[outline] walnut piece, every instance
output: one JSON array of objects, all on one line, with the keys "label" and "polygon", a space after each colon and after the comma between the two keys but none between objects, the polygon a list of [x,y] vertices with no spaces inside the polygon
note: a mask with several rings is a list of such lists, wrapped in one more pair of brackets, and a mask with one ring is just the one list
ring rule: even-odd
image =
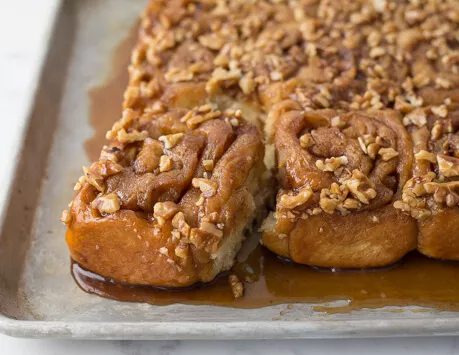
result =
[{"label": "walnut piece", "polygon": [[239,298],[243,296],[244,290],[244,286],[243,284],[236,275],[230,275],[228,279],[230,285],[234,296],[234,298]]},{"label": "walnut piece", "polygon": [[341,120],[340,116],[336,116],[332,118],[330,122],[332,127],[343,128],[346,126],[346,122],[342,120]]},{"label": "walnut piece", "polygon": [[67,210],[63,210],[61,215],[60,220],[62,222],[66,225],[69,225],[71,223],[72,219],[72,217],[69,211]]},{"label": "walnut piece", "polygon": [[204,160],[203,161],[203,165],[204,169],[208,171],[212,171],[214,167],[214,161],[212,160],[206,159]]},{"label": "walnut piece", "polygon": [[424,110],[420,108],[418,108],[412,111],[403,118],[403,124],[406,126],[413,124],[419,127],[422,127],[426,125],[427,121],[426,114]]},{"label": "walnut piece", "polygon": [[324,164],[324,160],[317,160],[315,166],[320,170],[326,172],[333,172],[343,165],[346,165],[348,162],[348,158],[345,156],[341,156],[339,157],[334,157],[326,159]]},{"label": "walnut piece", "polygon": [[182,259],[186,259],[188,256],[188,251],[189,247],[187,244],[183,243],[179,243],[175,249],[174,251],[176,256]]},{"label": "walnut piece", "polygon": [[444,118],[448,116],[448,110],[446,106],[447,105],[441,105],[439,106],[435,106],[431,107],[431,112],[436,115],[440,117]]},{"label": "walnut piece", "polygon": [[313,192],[310,186],[308,185],[305,186],[299,190],[297,195],[285,195],[281,196],[280,201],[279,199],[278,206],[282,209],[293,209],[307,202],[313,194]]},{"label": "walnut piece", "polygon": [[199,229],[205,232],[220,238],[223,236],[223,231],[217,228],[216,225],[210,222],[202,220],[200,224],[200,228]]},{"label": "walnut piece", "polygon": [[426,160],[432,163],[436,163],[436,158],[435,154],[432,153],[425,150],[420,150],[419,152],[415,154],[415,159],[418,160]]},{"label": "walnut piece", "polygon": [[84,174],[85,175],[81,178],[81,181],[79,180],[80,183],[84,182],[84,181],[96,188],[99,192],[104,192],[105,190],[104,182],[102,177],[91,169],[84,166],[82,167]]},{"label": "walnut piece", "polygon": [[175,216],[178,211],[178,205],[171,201],[167,201],[165,202],[157,202],[154,206],[154,216],[155,218],[160,217],[166,220],[167,220]]},{"label": "walnut piece", "polygon": [[166,172],[172,170],[173,166],[173,160],[170,156],[164,155],[163,155],[160,157],[159,168],[160,172]]},{"label": "walnut piece", "polygon": [[148,137],[148,133],[149,132],[145,131],[140,132],[136,130],[132,130],[134,131],[128,133],[128,132],[123,128],[117,132],[117,138],[119,142],[124,143],[130,143],[138,141],[142,141],[146,139]]},{"label": "walnut piece", "polygon": [[190,234],[190,230],[191,230],[190,226],[186,223],[184,214],[183,212],[179,212],[175,214],[175,215],[172,219],[172,226],[180,232],[180,234],[186,238],[188,238]]},{"label": "walnut piece", "polygon": [[199,178],[193,178],[192,183],[193,187],[198,188],[201,190],[203,198],[204,197],[209,197],[213,196],[216,192],[218,187],[218,185],[216,182],[209,179]]},{"label": "walnut piece", "polygon": [[381,157],[383,161],[388,161],[398,156],[400,154],[397,152],[392,148],[380,148],[378,152],[378,153]]},{"label": "walnut piece", "polygon": [[361,202],[365,204],[369,204],[370,200],[376,198],[376,190],[370,187],[367,188],[362,191],[360,189],[362,185],[370,186],[371,183],[367,176],[358,170],[356,169],[352,171],[352,176],[348,179],[344,179],[340,182],[348,188],[353,196]]},{"label": "walnut piece", "polygon": [[253,72],[250,72],[245,75],[239,80],[239,85],[245,95],[248,95],[254,91],[257,85],[253,78]]},{"label": "walnut piece", "polygon": [[170,149],[177,145],[178,141],[184,136],[184,133],[175,133],[177,134],[173,134],[162,136],[159,137],[158,140],[164,143],[166,149]]},{"label": "walnut piece", "polygon": [[437,157],[439,170],[440,175],[447,177],[454,177],[459,176],[459,158],[448,156],[439,153]]},{"label": "walnut piece", "polygon": [[92,207],[99,210],[100,213],[113,213],[119,210],[120,208],[120,201],[118,197],[115,193],[111,193],[109,194],[97,196],[95,200],[92,201],[91,206]]},{"label": "walnut piece", "polygon": [[159,251],[162,255],[169,256],[169,251],[166,247],[162,247],[158,249],[160,250]]}]

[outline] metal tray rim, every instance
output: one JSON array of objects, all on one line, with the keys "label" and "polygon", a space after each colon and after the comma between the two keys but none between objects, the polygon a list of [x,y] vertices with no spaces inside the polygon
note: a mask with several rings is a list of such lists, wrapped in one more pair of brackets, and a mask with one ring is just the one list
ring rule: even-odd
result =
[{"label": "metal tray rim", "polygon": [[0,316],[0,332],[10,336],[28,338],[71,338],[75,339],[162,340],[180,340],[241,339],[266,339],[333,338],[348,338],[426,336],[450,336],[459,334],[459,317],[417,320],[414,325],[411,319],[391,320],[359,320],[309,321],[305,322],[297,321],[275,321],[231,322],[202,322],[196,321],[166,323],[162,322],[72,322],[50,321],[26,321],[14,320]]},{"label": "metal tray rim", "polygon": [[[142,321],[136,322],[42,321],[13,319],[0,314],[0,333],[15,337],[34,338],[110,339],[180,340],[193,339],[281,339],[316,338],[383,337],[459,335],[459,315],[451,317],[443,317],[440,312],[436,318],[414,320],[410,318],[397,319],[319,320],[293,321],[237,321],[225,322],[205,321],[150,322]],[[56,31],[58,17],[64,0],[56,0],[58,5],[50,19],[53,23],[49,32],[50,36]],[[40,73],[35,79],[37,83],[41,80],[44,70],[44,63],[47,59],[47,54],[38,59],[42,62],[37,67]],[[51,36],[45,44],[49,52],[51,45]],[[22,118],[28,122],[32,113],[30,111],[27,117]],[[0,209],[2,213],[7,204],[5,203]],[[32,102],[36,100],[37,93],[34,93]],[[6,198],[5,202],[9,200],[10,194]],[[22,146],[17,146],[19,152]],[[3,222],[3,213],[0,222]],[[16,173],[11,176],[12,180]]]}]

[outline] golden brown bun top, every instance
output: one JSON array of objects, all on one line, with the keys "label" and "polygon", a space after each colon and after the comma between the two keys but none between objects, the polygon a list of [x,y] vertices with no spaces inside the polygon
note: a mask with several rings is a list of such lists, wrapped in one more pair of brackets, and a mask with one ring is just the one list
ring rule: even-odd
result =
[{"label": "golden brown bun top", "polygon": [[293,219],[307,214],[312,215],[322,213],[347,215],[352,212],[374,210],[391,204],[401,193],[401,189],[411,176],[412,158],[411,152],[412,146],[399,114],[394,110],[378,111],[355,111],[348,113],[328,109],[309,112],[294,109],[295,103],[287,101],[277,106],[268,119],[272,129],[271,134],[277,157],[278,176],[281,188],[278,194],[277,218]]}]

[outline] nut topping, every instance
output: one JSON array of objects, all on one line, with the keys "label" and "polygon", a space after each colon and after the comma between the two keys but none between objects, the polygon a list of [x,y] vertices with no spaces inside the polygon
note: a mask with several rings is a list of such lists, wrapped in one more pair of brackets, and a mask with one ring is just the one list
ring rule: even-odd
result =
[{"label": "nut topping", "polygon": [[440,154],[437,156],[439,171],[440,175],[447,177],[455,177],[459,176],[459,158],[456,158]]},{"label": "nut topping", "polygon": [[279,207],[282,209],[293,209],[297,207],[306,203],[313,194],[311,187],[308,185],[305,186],[299,190],[297,195],[282,195],[278,203]]},{"label": "nut topping", "polygon": [[154,206],[154,216],[155,218],[160,217],[166,220],[167,220],[175,216],[178,210],[178,207],[174,202],[168,201],[164,202],[157,202]]},{"label": "nut topping", "polygon": [[120,208],[120,201],[117,195],[113,193],[109,193],[111,194],[97,196],[95,200],[92,201],[91,206],[93,208],[98,209],[100,213],[113,213],[119,210]]},{"label": "nut topping", "polygon": [[212,196],[216,193],[218,186],[216,182],[209,179],[199,178],[193,178],[192,182],[192,186],[201,190],[202,194],[202,196],[207,198]]},{"label": "nut topping", "polygon": [[242,297],[244,292],[244,288],[243,284],[236,275],[230,275],[228,279],[229,281],[230,286],[232,290],[234,298],[237,298],[235,299]]},{"label": "nut topping", "polygon": [[160,141],[164,143],[166,149],[170,149],[177,145],[178,141],[185,135],[182,133],[178,133],[176,134],[172,134],[164,136],[161,136],[157,139]]}]

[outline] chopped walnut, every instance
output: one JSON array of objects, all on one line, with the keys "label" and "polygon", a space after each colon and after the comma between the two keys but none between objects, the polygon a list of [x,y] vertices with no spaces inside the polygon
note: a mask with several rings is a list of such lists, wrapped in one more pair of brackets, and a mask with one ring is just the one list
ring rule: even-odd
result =
[{"label": "chopped walnut", "polygon": [[278,81],[283,80],[283,76],[281,72],[275,71],[274,71],[270,73],[270,79],[274,81]]},{"label": "chopped walnut", "polygon": [[118,133],[121,129],[124,129],[135,119],[136,115],[135,111],[134,111],[130,109],[125,109],[122,114],[122,118],[116,122],[115,123],[110,131],[108,131],[106,135],[106,139],[112,139],[116,137]]},{"label": "chopped walnut", "polygon": [[159,248],[160,255],[161,254],[167,256],[169,256],[169,251],[166,247],[163,247]]},{"label": "chopped walnut", "polygon": [[344,208],[349,209],[357,209],[361,207],[361,203],[358,201],[352,198],[347,198],[344,202],[343,204]]},{"label": "chopped walnut", "polygon": [[189,247],[188,245],[183,243],[179,243],[175,249],[174,251],[176,256],[182,259],[186,259],[188,256],[188,251]]},{"label": "chopped walnut", "polygon": [[447,177],[455,177],[459,176],[459,158],[452,157],[441,154],[440,153],[437,157],[439,170],[440,175]]},{"label": "chopped walnut", "polygon": [[180,232],[179,231],[174,229],[174,230],[171,231],[171,236],[173,241],[180,240],[181,236]]},{"label": "chopped walnut", "polygon": [[332,118],[330,122],[332,127],[343,128],[346,126],[346,122],[342,120],[341,120],[340,116],[336,116]]},{"label": "chopped walnut", "polygon": [[91,206],[93,208],[98,209],[100,213],[113,213],[119,210],[120,210],[120,201],[118,196],[114,193],[110,193],[105,195],[101,195],[97,197],[92,201]]},{"label": "chopped walnut", "polygon": [[60,221],[67,225],[69,225],[70,224],[72,220],[72,216],[68,210],[63,210],[62,215],[61,213]]},{"label": "chopped walnut", "polygon": [[305,133],[307,134],[302,135],[299,140],[300,142],[300,146],[305,149],[313,145],[314,143],[312,136],[310,133]]},{"label": "chopped walnut", "polygon": [[414,219],[426,219],[431,215],[431,211],[426,209],[426,205],[425,200],[422,196],[428,193],[433,193],[435,189],[430,189],[429,185],[436,176],[435,172],[430,172],[424,175],[412,178],[406,182],[402,190],[402,201],[395,201],[393,205],[396,208],[409,213]]},{"label": "chopped walnut", "polygon": [[427,121],[426,114],[424,110],[419,108],[412,111],[403,118],[403,124],[406,126],[413,124],[419,127],[422,127],[426,125]]},{"label": "chopped walnut", "polygon": [[368,152],[367,147],[362,137],[358,137],[357,139],[360,147],[361,148],[363,152],[367,154]]},{"label": "chopped walnut", "polygon": [[369,204],[370,200],[376,198],[376,190],[370,187],[368,187],[362,191],[360,189],[362,185],[370,186],[371,183],[367,176],[358,170],[356,169],[352,171],[352,176],[348,179],[344,179],[340,182],[349,189],[352,195],[356,198],[361,202],[365,204]]},{"label": "chopped walnut", "polygon": [[175,133],[177,134],[172,134],[164,136],[161,136],[157,139],[165,144],[165,146],[166,149],[170,149],[177,145],[178,141],[185,135],[182,133]]},{"label": "chopped walnut", "polygon": [[340,203],[338,200],[329,198],[327,197],[321,197],[319,204],[323,211],[327,213],[333,213],[336,208],[337,210],[337,208]]},{"label": "chopped walnut", "polygon": [[454,192],[451,192],[446,196],[445,201],[446,205],[449,207],[459,206],[459,194],[458,194]]},{"label": "chopped walnut", "polygon": [[205,199],[202,195],[202,193],[199,198],[195,204],[197,206],[202,206],[204,204],[205,200]]},{"label": "chopped walnut", "polygon": [[388,161],[398,156],[400,154],[392,148],[382,148],[380,149],[379,149],[378,153],[381,157],[383,161]]},{"label": "chopped walnut", "polygon": [[449,89],[452,87],[452,83],[448,80],[444,78],[438,77],[435,79],[436,87],[439,88],[445,89]]},{"label": "chopped walnut", "polygon": [[243,284],[236,275],[230,275],[228,279],[234,296],[234,298],[239,298],[243,296],[244,290],[244,286]]},{"label": "chopped walnut", "polygon": [[217,191],[218,185],[216,182],[209,179],[199,178],[193,178],[192,183],[193,187],[198,188],[201,190],[203,197],[210,197],[214,195]]},{"label": "chopped walnut", "polygon": [[435,193],[437,189],[447,189],[451,191],[459,187],[459,181],[452,181],[443,183],[439,182],[427,182],[423,185],[427,193],[431,194]]},{"label": "chopped walnut", "polygon": [[345,156],[342,156],[338,157],[333,157],[325,160],[325,164],[323,160],[317,160],[315,166],[320,170],[326,172],[333,172],[337,169],[343,165],[346,165],[348,162],[348,158]]},{"label": "chopped walnut", "polygon": [[196,111],[203,113],[207,113],[211,111],[213,108],[214,107],[210,104],[206,104],[202,105],[196,108]]},{"label": "chopped walnut", "polygon": [[[366,147],[368,156],[372,159],[375,160],[377,155],[380,151],[381,149],[380,144],[376,143],[371,143]],[[391,147],[390,149],[392,149]]]},{"label": "chopped walnut", "polygon": [[378,58],[386,54],[386,52],[385,48],[381,47],[375,47],[371,49],[369,54],[371,58]]},{"label": "chopped walnut", "polygon": [[212,160],[206,159],[204,160],[203,161],[203,165],[204,169],[208,171],[212,171],[214,167],[214,161]]},{"label": "chopped walnut", "polygon": [[122,129],[117,132],[117,138],[119,142],[124,143],[130,143],[138,141],[142,141],[148,137],[148,133],[149,132],[145,131],[140,132],[136,130],[132,130],[134,131],[128,133],[123,127]]},{"label": "chopped walnut", "polygon": [[293,209],[301,205],[306,203],[313,194],[311,187],[308,185],[305,186],[299,190],[297,195],[282,195],[278,203],[278,206],[282,209]]},{"label": "chopped walnut", "polygon": [[182,236],[187,237],[185,238],[189,237],[191,228],[190,227],[186,222],[185,219],[183,212],[178,212],[172,219],[172,226],[178,230]]},{"label": "chopped walnut", "polygon": [[239,126],[239,122],[237,118],[231,118],[230,121],[231,126],[235,127]]},{"label": "chopped walnut", "polygon": [[217,228],[216,225],[210,222],[204,220],[200,222],[200,227],[199,229],[205,232],[220,238],[223,236],[223,231]]},{"label": "chopped walnut", "polygon": [[221,116],[221,111],[216,110],[218,111],[209,112],[205,114],[199,115],[194,115],[187,119],[186,122],[188,127],[192,129],[194,128],[200,124],[209,120],[217,118]]},{"label": "chopped walnut", "polygon": [[166,172],[172,170],[173,166],[173,160],[170,156],[164,155],[163,154],[160,158],[159,166],[160,172]]},{"label": "chopped walnut", "polygon": [[431,133],[431,140],[435,141],[437,140],[441,137],[443,133],[443,129],[441,123],[437,121],[432,128]]},{"label": "chopped walnut", "polygon": [[447,105],[441,105],[439,106],[435,106],[431,107],[431,112],[436,115],[440,117],[444,118],[448,116],[448,110],[446,106]]},{"label": "chopped walnut", "polygon": [[181,70],[176,68],[172,68],[174,69],[169,70],[164,76],[167,81],[170,82],[175,83],[179,82],[190,81],[193,79],[194,73],[190,70],[189,69]]},{"label": "chopped walnut", "polygon": [[415,159],[418,160],[426,160],[431,162],[432,163],[436,163],[436,158],[435,154],[432,153],[425,150],[420,150],[419,152],[415,154]]},{"label": "chopped walnut", "polygon": [[220,84],[222,81],[235,80],[239,80],[241,76],[241,71],[238,69],[230,69],[229,71],[220,67],[216,67],[213,71],[211,79],[207,82],[206,87],[206,91],[211,94],[215,92],[219,89]]},{"label": "chopped walnut", "polygon": [[84,180],[82,181],[85,181],[94,187],[100,192],[104,192],[105,189],[103,179],[101,176],[96,173],[91,169],[84,166],[82,167],[84,174]]},{"label": "chopped walnut", "polygon": [[166,220],[167,220],[175,216],[178,210],[178,205],[171,201],[167,201],[165,202],[157,202],[154,206],[154,217],[160,217]]},{"label": "chopped walnut", "polygon": [[206,35],[203,35],[198,38],[199,42],[204,46],[209,48],[213,50],[219,50],[224,46],[225,42],[224,38],[221,37],[214,33]]},{"label": "chopped walnut", "polygon": [[253,72],[250,72],[245,75],[239,80],[239,85],[244,94],[248,95],[254,91],[257,85],[257,84],[253,78]]}]

